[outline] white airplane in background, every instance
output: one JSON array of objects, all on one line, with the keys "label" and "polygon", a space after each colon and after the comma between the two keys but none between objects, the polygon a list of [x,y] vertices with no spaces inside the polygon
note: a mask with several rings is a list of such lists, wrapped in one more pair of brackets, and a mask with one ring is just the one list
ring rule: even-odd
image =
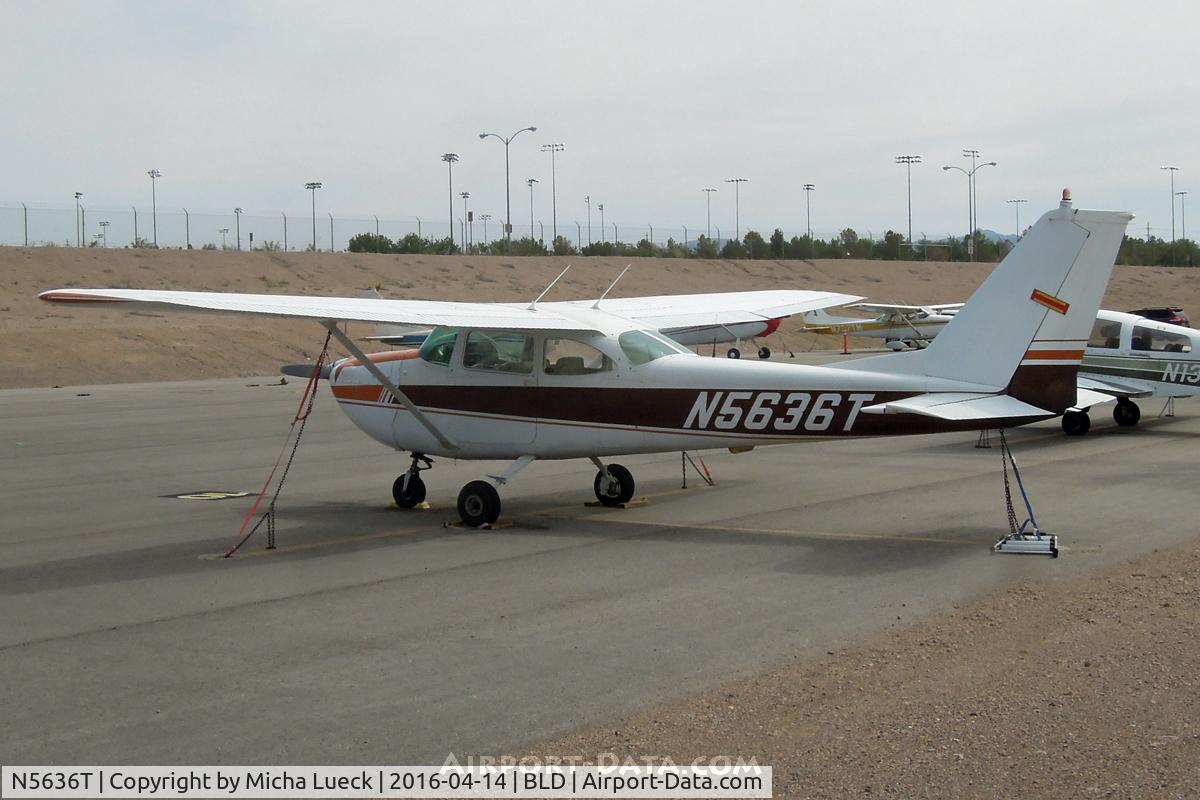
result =
[{"label": "white airplane in background", "polygon": [[861,302],[846,306],[879,313],[875,318],[835,317],[822,310],[803,313],[804,332],[823,334],[850,335],[883,339],[886,347],[895,350],[924,348],[944,328],[964,303],[932,304],[921,306]]},{"label": "white airplane in background", "polygon": [[1099,310],[1078,375],[1079,398],[1075,406],[1063,415],[1062,428],[1069,435],[1084,435],[1091,428],[1087,411],[1091,406],[1116,399],[1113,417],[1119,426],[1134,426],[1140,419],[1141,413],[1133,398],[1146,397],[1176,398],[1200,395],[1200,331],[1121,312]]},{"label": "white airplane in background", "polygon": [[[515,304],[286,296],[119,289],[59,289],[40,294],[45,301],[78,304],[113,303],[316,319],[356,357],[336,361],[328,379],[339,405],[364,432],[387,446],[411,453],[411,466],[393,483],[393,497],[402,508],[419,504],[427,491],[419,474],[430,456],[460,459],[512,459],[502,474],[465,484],[458,496],[458,514],[467,525],[490,523],[501,513],[500,488],[536,459],[588,458],[597,466],[593,492],[604,505],[619,505],[632,498],[636,486],[630,470],[602,459],[619,455],[794,442],[813,437],[863,437],[981,429],[1022,424],[1057,416],[1076,403],[1074,378],[1130,214],[1076,210],[1067,202],[1042,216],[927,349],[820,366],[698,357],[658,332],[663,328],[707,324],[725,325],[801,312],[805,302],[828,303],[810,292],[745,292],[665,297]],[[420,349],[365,356],[337,325],[345,320],[434,327]]]}]

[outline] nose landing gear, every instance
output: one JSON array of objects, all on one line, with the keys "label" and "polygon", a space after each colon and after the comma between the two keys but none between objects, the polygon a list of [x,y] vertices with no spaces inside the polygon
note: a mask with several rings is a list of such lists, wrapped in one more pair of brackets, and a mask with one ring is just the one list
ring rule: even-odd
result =
[{"label": "nose landing gear", "polygon": [[432,468],[432,460],[423,454],[413,452],[410,469],[398,477],[393,484],[392,491],[393,498],[397,506],[404,509],[411,509],[423,502],[426,496],[426,486],[418,474],[424,469]]}]

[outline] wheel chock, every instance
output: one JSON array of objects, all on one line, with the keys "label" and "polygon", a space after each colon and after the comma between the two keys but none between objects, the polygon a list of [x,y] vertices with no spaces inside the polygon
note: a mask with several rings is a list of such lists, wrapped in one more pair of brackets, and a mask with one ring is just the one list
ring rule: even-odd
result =
[{"label": "wheel chock", "polygon": [[432,507],[426,500],[408,509],[401,509],[395,501],[391,501],[388,506],[388,510],[398,511],[431,510]]},{"label": "wheel chock", "polygon": [[992,546],[992,553],[1043,555],[1057,558],[1059,554],[1056,535],[1039,532],[1035,534],[1017,534],[1004,537]]}]

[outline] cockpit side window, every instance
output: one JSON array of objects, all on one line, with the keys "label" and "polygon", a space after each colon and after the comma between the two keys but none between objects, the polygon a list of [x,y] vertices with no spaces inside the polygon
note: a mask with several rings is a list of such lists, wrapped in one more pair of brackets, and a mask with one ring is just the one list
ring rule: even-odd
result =
[{"label": "cockpit side window", "polygon": [[432,331],[422,344],[419,350],[419,357],[428,363],[448,366],[450,362],[458,332],[458,328],[445,326],[439,326]]},{"label": "cockpit side window", "polygon": [[1137,324],[1133,329],[1132,350],[1167,352],[1190,352],[1192,348],[1190,339],[1187,335],[1164,331]]},{"label": "cockpit side window", "polygon": [[1092,332],[1087,344],[1088,347],[1114,349],[1119,347],[1119,343],[1121,326],[1119,322],[1115,322],[1097,318],[1093,326]]},{"label": "cockpit side window", "polygon": [[543,366],[546,375],[587,375],[610,371],[614,368],[613,360],[592,345],[574,339],[554,337],[548,337],[544,343]]},{"label": "cockpit side window", "polygon": [[534,338],[526,334],[510,331],[489,331],[477,330],[468,332],[463,357],[463,366],[469,369],[487,370],[521,374],[531,374],[533,369],[534,347]]},{"label": "cockpit side window", "polygon": [[633,365],[642,365],[669,355],[684,354],[690,352],[678,345],[645,331],[632,330],[621,334],[618,338],[618,343],[625,355]]}]

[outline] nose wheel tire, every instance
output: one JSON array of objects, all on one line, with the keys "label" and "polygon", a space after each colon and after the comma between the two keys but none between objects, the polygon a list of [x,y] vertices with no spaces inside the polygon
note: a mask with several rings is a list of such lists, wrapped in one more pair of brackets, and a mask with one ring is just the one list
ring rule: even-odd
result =
[{"label": "nose wheel tire", "polygon": [[769,359],[771,355],[771,352],[769,348],[765,346],[759,348],[758,353],[758,357],[761,359]]},{"label": "nose wheel tire", "polygon": [[1086,434],[1090,428],[1090,419],[1087,413],[1079,411],[1069,411],[1063,414],[1061,423],[1064,433],[1069,436],[1082,436]]},{"label": "nose wheel tire", "polygon": [[626,504],[632,499],[635,489],[635,483],[631,472],[620,464],[608,464],[607,469],[611,479],[606,477],[603,471],[598,471],[594,483],[594,490],[596,498],[605,506],[616,506]]},{"label": "nose wheel tire", "polygon": [[[426,487],[419,475],[405,473],[398,477],[392,486],[392,495],[398,507],[406,509],[413,508],[425,500],[426,494]],[[407,486],[404,484],[407,477]]]},{"label": "nose wheel tire", "polygon": [[498,492],[489,481],[476,480],[466,484],[460,492],[458,498],[457,507],[460,518],[466,526],[477,527],[495,522],[500,514],[501,502]]},{"label": "nose wheel tire", "polygon": [[1120,426],[1128,427],[1136,425],[1140,419],[1140,409],[1134,402],[1127,400],[1119,400],[1116,405],[1113,411],[1113,417],[1115,422]]}]

